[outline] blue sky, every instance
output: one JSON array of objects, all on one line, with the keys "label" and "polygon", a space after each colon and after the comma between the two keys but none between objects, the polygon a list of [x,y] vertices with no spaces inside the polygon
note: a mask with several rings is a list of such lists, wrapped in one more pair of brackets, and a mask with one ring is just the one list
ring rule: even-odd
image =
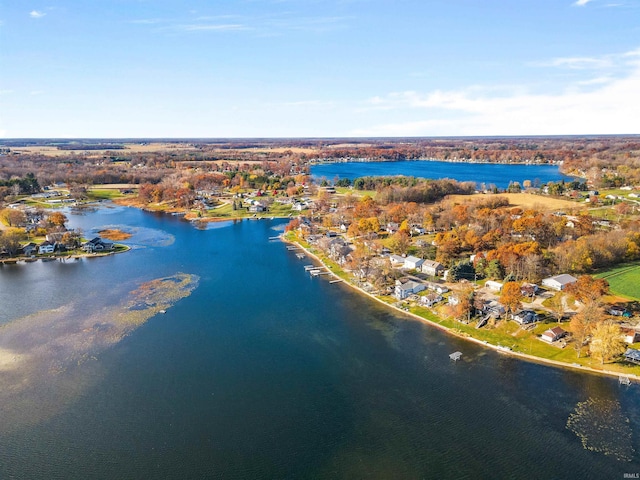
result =
[{"label": "blue sky", "polygon": [[43,0],[0,0],[0,137],[269,137],[623,134],[640,134],[640,0],[214,0]]}]

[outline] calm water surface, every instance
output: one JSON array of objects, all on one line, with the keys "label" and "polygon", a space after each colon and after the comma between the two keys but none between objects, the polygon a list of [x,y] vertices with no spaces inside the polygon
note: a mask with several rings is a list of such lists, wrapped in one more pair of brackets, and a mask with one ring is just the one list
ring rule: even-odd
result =
[{"label": "calm water surface", "polygon": [[[95,353],[94,358],[55,376],[36,389],[36,399],[19,406],[27,419],[31,410],[50,409],[50,416],[0,429],[0,478],[34,479],[209,478],[239,479],[256,478],[474,478],[623,478],[623,474],[640,472],[640,387],[618,387],[618,380],[578,374],[519,361],[448,336],[353,293],[346,286],[307,276],[303,268],[310,260],[300,260],[279,241],[269,241],[283,226],[282,221],[227,222],[201,231],[174,217],[153,215],[129,208],[114,208],[71,219],[88,233],[99,226],[127,226],[135,232],[130,253],[92,260],[25,264],[0,269],[0,323],[21,322],[20,317],[45,309],[73,304],[89,317],[119,301],[119,297],[142,282],[182,272],[200,276],[197,289],[165,313],[156,316],[115,345]],[[612,453],[623,452],[631,461],[584,448],[579,438],[565,424],[579,402],[588,402],[579,423],[591,446]],[[455,350],[463,351],[463,360],[453,363],[447,356]],[[599,429],[597,419],[606,414],[611,428]]]},{"label": "calm water surface", "polygon": [[428,161],[365,162],[330,163],[311,166],[311,174],[317,178],[325,178],[331,182],[335,177],[353,179],[360,177],[371,176],[402,175],[434,179],[450,178],[460,181],[472,181],[477,183],[478,187],[494,185],[502,189],[506,188],[511,181],[518,182],[522,185],[524,180],[529,180],[533,183],[545,184],[551,181],[574,181],[572,177],[563,176],[559,171],[559,167],[552,165],[515,165],[457,162]]}]

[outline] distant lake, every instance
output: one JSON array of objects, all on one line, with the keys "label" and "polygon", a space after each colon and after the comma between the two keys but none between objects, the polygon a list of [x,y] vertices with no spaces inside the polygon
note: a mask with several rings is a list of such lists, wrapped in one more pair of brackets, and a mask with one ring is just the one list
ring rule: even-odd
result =
[{"label": "distant lake", "polygon": [[460,181],[474,181],[480,189],[483,183],[486,187],[494,185],[502,189],[506,188],[512,180],[522,184],[525,179],[541,184],[563,180],[572,181],[576,179],[561,174],[557,165],[497,164],[417,160],[415,161],[326,163],[312,166],[311,173],[316,179],[325,178],[331,182],[335,177],[346,178],[352,180],[358,177],[400,175],[436,179],[450,178]]},{"label": "distant lake", "polygon": [[[0,340],[13,331],[15,342],[28,346],[27,356],[46,358],[109,328],[103,315],[143,282],[182,272],[200,277],[195,291],[109,347],[93,346],[88,356],[57,364],[44,361],[40,371],[11,370],[18,351],[0,351],[0,479],[66,479],[454,479],[517,478],[550,479],[621,479],[626,472],[640,472],[640,385],[620,386],[617,378],[588,375],[521,361],[444,333],[360,295],[343,284],[330,284],[326,277],[313,278],[303,269],[312,259],[299,258],[280,241],[269,241],[286,225],[284,220],[220,222],[199,229],[176,217],[147,213],[131,208],[113,207],[70,217],[71,226],[82,228],[88,237],[104,227],[119,228],[132,232],[127,253],[89,260],[40,262],[0,267]],[[88,324],[84,332],[54,343],[47,340],[65,326],[46,318],[65,312]],[[584,449],[580,438],[566,426],[569,418],[576,418],[576,427],[595,451]],[[49,379],[24,392],[18,387],[32,375]],[[34,324],[34,315],[45,309],[42,325]],[[462,351],[462,360],[452,362],[449,353]],[[10,327],[23,324],[19,337]]]}]

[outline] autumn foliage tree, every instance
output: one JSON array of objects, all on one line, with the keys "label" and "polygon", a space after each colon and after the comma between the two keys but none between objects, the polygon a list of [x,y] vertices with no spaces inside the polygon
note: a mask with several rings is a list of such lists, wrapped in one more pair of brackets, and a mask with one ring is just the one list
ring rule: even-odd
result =
[{"label": "autumn foliage tree", "polygon": [[513,313],[521,308],[521,302],[523,297],[520,284],[516,282],[507,282],[503,286],[499,300],[501,304],[505,306],[505,307],[509,313]]},{"label": "autumn foliage tree", "polygon": [[599,302],[600,298],[608,292],[609,286],[608,282],[604,279],[597,279],[588,275],[583,275],[578,278],[576,282],[567,286],[566,289],[567,293],[574,295],[577,300],[583,303]]},{"label": "autumn foliage tree", "polygon": [[611,360],[625,351],[625,344],[621,332],[620,326],[612,322],[604,322],[595,326],[592,332],[592,338],[589,346],[589,350],[592,357],[600,360],[601,364]]}]

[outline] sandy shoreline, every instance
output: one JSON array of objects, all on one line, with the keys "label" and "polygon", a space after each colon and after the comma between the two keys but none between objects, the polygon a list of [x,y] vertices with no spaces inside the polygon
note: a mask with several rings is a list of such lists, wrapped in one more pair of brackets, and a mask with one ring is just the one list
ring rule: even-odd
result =
[{"label": "sandy shoreline", "polygon": [[[510,350],[504,348],[466,335],[461,335],[449,328],[413,313],[399,308],[382,300],[376,296],[343,279],[343,283],[360,293],[392,309],[402,313],[436,328],[449,334],[491,349],[503,354],[531,362],[593,374],[617,377],[627,377],[634,380],[640,381],[640,376],[634,374],[615,372],[607,370],[600,370],[591,367],[557,361]],[[333,273],[331,268],[326,264],[316,255],[299,243],[290,241],[281,236],[283,242],[297,245],[308,255]]]}]

